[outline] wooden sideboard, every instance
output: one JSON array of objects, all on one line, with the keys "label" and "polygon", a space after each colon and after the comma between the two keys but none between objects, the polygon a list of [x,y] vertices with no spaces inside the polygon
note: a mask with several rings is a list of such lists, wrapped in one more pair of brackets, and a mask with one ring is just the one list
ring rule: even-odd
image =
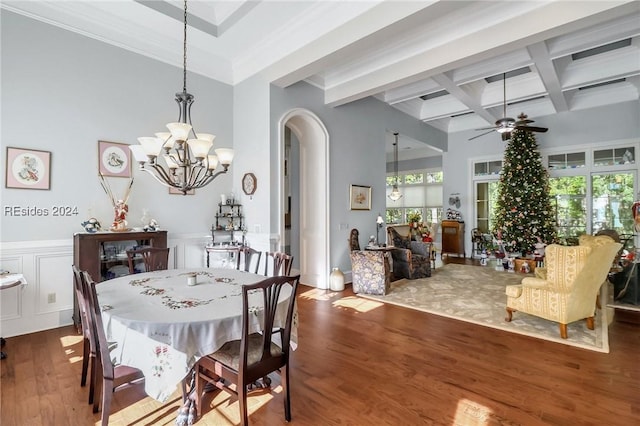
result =
[{"label": "wooden sideboard", "polygon": [[[125,250],[138,246],[150,246],[162,248],[167,248],[167,231],[158,231],[144,232],[104,232],[90,233],[84,232],[74,234],[74,264],[81,270],[87,271],[95,282],[99,282],[119,276],[128,274],[128,261]],[[79,310],[76,298],[74,296],[73,320],[76,327],[80,328]]]},{"label": "wooden sideboard", "polygon": [[455,254],[459,256],[465,257],[464,238],[464,222],[462,222],[451,220],[443,220],[441,223],[441,236],[442,242],[441,257],[446,254]]}]

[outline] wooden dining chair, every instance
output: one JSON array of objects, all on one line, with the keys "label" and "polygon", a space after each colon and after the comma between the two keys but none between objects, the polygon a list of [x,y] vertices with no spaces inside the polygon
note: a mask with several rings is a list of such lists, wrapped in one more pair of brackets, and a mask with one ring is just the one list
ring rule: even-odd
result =
[{"label": "wooden dining chair", "polygon": [[[259,265],[261,260],[262,252],[256,250],[250,247],[245,246],[240,249],[237,254],[237,260],[236,269],[241,271],[241,257],[243,261],[244,272],[252,272],[258,274]],[[253,271],[250,271],[252,262],[254,258],[256,259],[255,263],[255,267]]]},{"label": "wooden dining chair", "polygon": [[87,273],[83,272],[84,295],[85,303],[88,308],[91,329],[95,337],[97,366],[95,375],[92,379],[97,393],[93,401],[93,413],[99,412],[102,407],[101,426],[108,426],[112,396],[114,392],[120,390],[123,385],[138,383],[145,379],[142,371],[136,368],[124,365],[114,366],[110,356],[110,352],[104,329],[101,312],[96,291],[96,284]]},{"label": "wooden dining chair", "polygon": [[135,271],[135,260],[142,257],[145,268],[144,272],[148,272],[168,269],[169,248],[145,247],[144,248],[134,249],[126,251],[129,265],[129,273],[133,274],[140,271]]},{"label": "wooden dining chair", "polygon": [[[260,379],[268,386],[271,382],[267,375],[279,370],[284,398],[285,421],[291,421],[289,374],[289,364],[290,342],[296,294],[300,275],[293,277],[280,276],[267,278],[260,282],[242,286],[242,332],[241,339],[228,342],[215,352],[199,359],[194,367],[195,375],[195,401],[198,415],[202,416],[202,395],[206,381],[237,396],[239,403],[241,425],[248,425],[247,402],[248,387]],[[280,293],[285,284],[291,287],[291,295],[286,305],[286,318],[284,324],[276,324],[276,314]],[[255,323],[256,293],[262,295],[261,318],[258,329],[250,333],[249,324]],[[275,335],[280,337],[281,347],[272,340]],[[252,298],[250,305],[249,298],[250,293]]]},{"label": "wooden dining chair", "polygon": [[[266,276],[286,276],[290,275],[291,270],[293,261],[293,256],[282,252],[266,252],[264,275]],[[269,262],[272,266],[271,271],[271,275],[269,273]]]},{"label": "wooden dining chair", "polygon": [[[92,371],[90,377],[95,377],[95,371],[96,365],[95,361],[96,355],[94,336],[91,332],[91,327],[89,323],[89,312],[85,302],[84,291],[84,286],[82,280],[84,279],[83,272],[78,269],[76,265],[72,265],[74,277],[74,290],[76,299],[79,309],[80,322],[82,330],[83,340],[83,353],[81,379],[80,383],[82,387],[86,386],[86,381],[90,362]],[[89,404],[93,403],[94,389],[94,383],[90,380]]]}]

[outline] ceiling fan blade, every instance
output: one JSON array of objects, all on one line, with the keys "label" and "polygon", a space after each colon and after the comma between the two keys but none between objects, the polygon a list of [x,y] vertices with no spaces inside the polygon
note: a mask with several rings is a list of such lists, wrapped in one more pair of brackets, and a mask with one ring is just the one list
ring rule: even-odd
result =
[{"label": "ceiling fan blade", "polygon": [[468,139],[470,141],[472,140],[480,137],[493,132],[494,131],[493,129],[489,131],[484,133],[480,134]]},{"label": "ceiling fan blade", "polygon": [[479,128],[473,130],[477,131],[490,130],[494,130],[495,128],[495,126],[490,126],[492,127]]},{"label": "ceiling fan blade", "polygon": [[525,119],[521,119],[517,121],[516,120],[516,125],[521,125],[531,123],[535,122],[533,121],[535,120]]},{"label": "ceiling fan blade", "polygon": [[533,132],[539,132],[544,133],[548,131],[548,128],[544,128],[540,127],[532,126],[521,125],[521,126],[516,125],[515,128],[519,130],[521,130]]}]

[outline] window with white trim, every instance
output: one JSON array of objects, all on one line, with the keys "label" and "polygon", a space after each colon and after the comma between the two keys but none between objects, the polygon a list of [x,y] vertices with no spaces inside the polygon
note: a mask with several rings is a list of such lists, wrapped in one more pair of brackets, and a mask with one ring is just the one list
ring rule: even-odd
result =
[{"label": "window with white trim", "polygon": [[442,185],[443,175],[442,170],[425,170],[421,171],[411,171],[398,174],[398,187],[403,196],[399,200],[395,201],[390,200],[388,196],[395,181],[395,176],[392,174],[387,175],[386,179],[387,189],[387,202],[385,222],[391,224],[407,223],[409,214],[419,213],[422,218],[422,221],[434,224],[439,223],[442,217],[443,207],[442,209],[443,191]]}]

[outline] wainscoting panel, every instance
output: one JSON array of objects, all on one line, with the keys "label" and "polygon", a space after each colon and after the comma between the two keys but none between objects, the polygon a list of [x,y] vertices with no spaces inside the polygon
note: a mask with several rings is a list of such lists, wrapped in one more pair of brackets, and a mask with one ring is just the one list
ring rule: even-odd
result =
[{"label": "wainscoting panel", "polygon": [[35,291],[35,314],[46,314],[55,313],[67,310],[71,311],[73,307],[74,290],[73,289],[73,273],[72,269],[73,259],[73,252],[66,253],[34,255],[35,264],[36,278],[34,287]]},{"label": "wainscoting panel", "polygon": [[[24,290],[24,286],[11,287],[13,288],[0,291],[0,321],[16,319],[20,318],[22,314],[22,301]],[[17,273],[22,273],[22,258],[19,256],[8,257],[10,256],[4,256],[4,252],[3,255],[0,259],[0,265],[2,265],[2,269]]]},{"label": "wainscoting panel", "polygon": [[[74,296],[72,267],[73,259],[73,239],[64,240],[55,240],[12,242],[0,243],[0,268],[24,275],[28,284],[22,287],[17,287],[0,292],[0,329],[3,337],[10,337],[72,324],[72,309]],[[212,240],[205,234],[174,235],[169,233],[168,244],[171,250],[169,268],[200,268],[206,266],[206,254],[204,247]],[[269,247],[268,235],[249,234],[251,245],[258,250],[266,251]]]}]

